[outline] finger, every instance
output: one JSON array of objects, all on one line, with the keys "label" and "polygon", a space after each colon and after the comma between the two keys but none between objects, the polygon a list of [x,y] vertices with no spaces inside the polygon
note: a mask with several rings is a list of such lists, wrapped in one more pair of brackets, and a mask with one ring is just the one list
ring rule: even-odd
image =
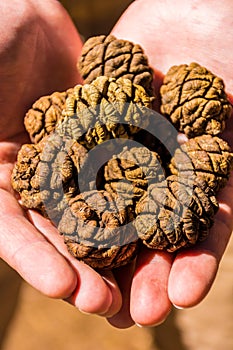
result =
[{"label": "finger", "polygon": [[69,298],[65,299],[70,303],[78,308],[81,312],[89,314],[105,315],[111,309],[112,303],[112,294],[110,289],[100,275],[90,267],[82,262],[76,261],[72,261],[72,265],[76,272],[79,278],[79,284],[78,286]]},{"label": "finger", "polygon": [[167,284],[172,262],[172,254],[151,250],[144,248],[139,256],[132,284],[130,309],[132,318],[136,324],[144,326],[152,326],[163,322],[169,313],[171,308],[171,304],[167,292]]},{"label": "finger", "polygon": [[121,308],[117,314],[116,314],[112,317],[108,318],[108,322],[115,327],[120,328],[128,328],[135,324],[131,316],[130,311],[130,299],[131,287],[132,279],[135,267],[135,263],[134,262],[132,263],[117,269],[114,271],[114,275],[121,291],[122,297],[122,304]]},{"label": "finger", "polygon": [[191,307],[198,304],[207,295],[216,275],[218,265],[216,257],[210,252],[203,249],[195,249],[182,253],[178,254],[171,271],[168,286],[168,293],[171,301],[177,308],[184,308]]},{"label": "finger", "polygon": [[233,214],[232,216],[233,200],[232,194],[233,192],[233,181],[231,178],[226,188],[221,191],[219,198],[220,207],[215,219],[215,223],[206,241],[202,242],[192,249],[188,249],[177,255],[172,267],[169,280],[168,289],[169,297],[172,303],[181,308],[185,308],[193,306],[199,303],[207,294],[215,278],[220,261],[230,238],[233,227]]},{"label": "finger", "polygon": [[71,294],[75,288],[77,281],[77,277],[69,263],[65,259],[35,228],[27,219],[24,215],[23,211],[14,197],[4,190],[0,190],[1,201],[0,202],[0,256],[24,278],[30,284],[43,293],[51,297],[59,298],[63,298]]},{"label": "finger", "polygon": [[103,273],[103,277],[99,273],[83,263],[74,258],[68,251],[61,235],[59,235],[58,231],[49,220],[43,217],[35,211],[30,211],[30,218],[33,223],[46,238],[67,260],[72,267],[77,277],[78,282],[75,288],[66,299],[66,301],[75,306],[84,313],[103,315],[110,315],[118,311],[121,303],[121,296],[118,288],[110,272]]},{"label": "finger", "polygon": [[119,312],[122,306],[122,296],[117,282],[112,271],[111,270],[107,270],[105,271],[100,271],[100,273],[105,282],[109,288],[111,292],[112,296],[112,303],[108,310],[103,314],[101,315],[107,318],[113,317],[113,316]]}]

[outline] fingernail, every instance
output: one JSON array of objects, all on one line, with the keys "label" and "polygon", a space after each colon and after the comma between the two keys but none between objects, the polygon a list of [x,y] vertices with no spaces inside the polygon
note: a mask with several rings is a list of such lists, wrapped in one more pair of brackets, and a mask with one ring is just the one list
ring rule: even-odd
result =
[{"label": "fingernail", "polygon": [[156,327],[163,323],[165,320],[151,324],[146,325],[142,325],[138,323],[135,323],[136,326],[140,328],[149,328]]},{"label": "fingernail", "polygon": [[177,309],[180,310],[186,309],[183,307],[179,306],[175,304],[172,305]]},{"label": "fingernail", "polygon": [[87,313],[89,312],[84,311],[79,308],[78,310],[83,314],[86,315],[94,315],[91,313]]},{"label": "fingernail", "polygon": [[136,326],[140,328],[144,328],[143,327],[141,324],[137,323],[135,323]]}]

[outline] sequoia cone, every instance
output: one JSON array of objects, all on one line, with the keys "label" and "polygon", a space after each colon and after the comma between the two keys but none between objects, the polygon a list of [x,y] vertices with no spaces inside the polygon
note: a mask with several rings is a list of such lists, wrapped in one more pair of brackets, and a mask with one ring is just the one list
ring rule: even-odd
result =
[{"label": "sequoia cone", "polygon": [[193,245],[197,242],[205,239],[214,221],[214,215],[219,207],[213,191],[208,187],[207,183],[199,179],[193,182],[188,179],[181,179],[173,174],[160,183],[150,185],[147,192],[139,201],[136,206],[136,213],[135,226],[140,238],[147,247],[154,249],[164,249],[171,252],[183,247],[187,247]]},{"label": "sequoia cone", "polygon": [[[206,238],[213,223],[218,204],[215,195],[227,183],[233,163],[233,155],[228,144],[217,136],[225,127],[225,122],[231,113],[231,106],[225,94],[223,81],[208,70],[196,63],[186,64],[171,67],[164,79],[161,89],[161,111],[166,118],[160,117],[150,111],[154,100],[152,86],[153,74],[142,48],[128,41],[102,35],[88,39],[84,45],[78,66],[84,79],[84,85],[77,85],[64,92],[55,92],[49,96],[44,96],[35,102],[25,116],[25,126],[33,144],[26,144],[20,149],[12,176],[12,188],[19,193],[23,207],[39,210],[42,215],[51,219],[63,236],[68,249],[73,256],[96,269],[115,268],[131,262],[137,255],[141,243],[152,249],[162,249],[171,252],[184,247],[189,247]],[[177,130],[186,134],[190,140],[179,146],[176,139],[177,133],[173,126],[168,129],[169,119]]]},{"label": "sequoia cone", "polygon": [[202,135],[188,140],[177,149],[174,156],[171,160],[170,169],[173,174],[178,174],[183,178],[192,176],[194,175],[202,178],[207,181],[209,187],[213,189],[216,193],[225,186],[229,178],[233,165],[233,154],[227,142],[216,136],[206,135]]},{"label": "sequoia cone", "polygon": [[225,127],[225,122],[231,114],[232,108],[224,90],[224,83],[222,79],[216,76],[210,71],[196,63],[192,63],[189,65],[185,64],[171,67],[165,77],[160,90],[161,96],[161,111],[165,116],[169,118],[174,125],[180,132],[184,132],[189,137],[193,137],[204,134],[216,135],[223,131]]},{"label": "sequoia cone", "polygon": [[148,60],[142,48],[138,45],[126,40],[116,38],[112,35],[105,36],[104,34],[99,36],[91,37],[83,45],[81,56],[78,62],[78,68],[83,78],[85,83],[89,83],[99,76],[104,76],[117,78],[122,77],[129,79],[135,84],[142,85],[151,96],[153,91],[152,86],[153,76],[153,72],[148,63]]}]

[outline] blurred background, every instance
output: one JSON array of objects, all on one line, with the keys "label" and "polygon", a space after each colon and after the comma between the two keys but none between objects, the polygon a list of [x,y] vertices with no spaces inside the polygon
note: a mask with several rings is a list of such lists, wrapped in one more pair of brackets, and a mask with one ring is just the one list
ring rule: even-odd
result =
[{"label": "blurred background", "polygon": [[64,7],[66,8],[78,29],[81,35],[86,39],[91,36],[103,34],[108,34],[111,30],[117,20],[124,11],[133,1],[131,0],[114,0],[116,1],[108,0],[60,0]]},{"label": "blurred background", "polygon": [[[233,301],[232,280],[228,281],[232,267],[233,259],[233,244],[231,244],[224,258],[215,284],[205,301],[198,306],[189,310],[173,310],[165,323],[157,327],[147,328],[140,328],[135,326],[125,330],[119,330],[112,327],[101,317],[83,315],[75,308],[62,301],[50,299],[42,295],[23,281],[5,264],[1,265],[0,278],[4,273],[8,276],[0,287],[1,292],[8,295],[9,305],[1,305],[0,313],[2,318],[9,319],[9,325],[7,329],[0,327],[0,349],[5,350],[48,350],[88,350],[92,349],[111,350],[213,350],[221,349],[226,350],[233,350]],[[84,40],[91,36],[101,34],[108,34],[116,21],[132,1],[126,0],[66,0],[60,1],[70,14]],[[10,295],[18,294],[18,299]]]}]

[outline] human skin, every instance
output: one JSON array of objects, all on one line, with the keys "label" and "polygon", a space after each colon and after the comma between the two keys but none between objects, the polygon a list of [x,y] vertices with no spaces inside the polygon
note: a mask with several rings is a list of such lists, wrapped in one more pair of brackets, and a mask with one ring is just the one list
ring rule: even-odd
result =
[{"label": "human skin", "polygon": [[110,281],[114,278],[110,272],[105,274],[108,282],[104,281],[102,276],[87,266],[71,257],[68,253],[61,237],[51,223],[35,212],[22,209],[11,187],[11,174],[18,150],[21,144],[29,141],[23,123],[23,118],[27,110],[38,97],[57,91],[62,91],[73,86],[81,81],[76,68],[76,63],[82,44],[79,36],[67,13],[58,1],[50,0],[42,1],[32,1],[13,0],[0,2],[0,11],[1,15],[0,26],[0,106],[1,110],[0,123],[0,257],[16,270],[24,279],[41,292],[51,297],[65,299],[69,297],[69,301],[85,312],[110,315],[118,310],[121,304],[121,296],[118,288]]},{"label": "human skin", "polygon": [[[197,62],[209,69],[224,80],[229,99],[233,103],[233,85],[232,67],[233,53],[232,49],[233,39],[232,25],[233,21],[233,4],[231,0],[221,2],[213,1],[197,1],[167,0],[163,1],[151,0],[137,0],[127,9],[113,29],[111,33],[117,37],[138,43],[143,47],[155,74],[155,89],[157,93],[163,76],[172,65],[178,65],[184,63]],[[181,308],[191,307],[199,303],[207,294],[215,278],[220,261],[230,237],[232,230],[233,216],[232,218],[233,201],[232,190],[233,180],[231,176],[227,185],[221,192],[218,197],[220,208],[215,218],[215,223],[206,241],[173,256],[166,253],[145,250],[143,255],[138,259],[131,288],[130,311],[133,320],[142,325],[152,325],[161,322],[168,312],[170,303]],[[232,128],[232,120],[228,121],[226,130],[222,135],[233,147]],[[122,315],[117,315],[109,321],[117,324]]]},{"label": "human skin", "polygon": [[[35,211],[22,209],[13,191],[10,182],[11,173],[17,152],[21,144],[28,141],[23,124],[23,116],[27,110],[38,97],[56,91],[63,91],[81,81],[76,69],[76,62],[82,45],[78,34],[64,9],[56,0],[44,1],[32,1],[13,0],[0,2],[1,19],[0,24],[0,105],[1,109],[0,126],[0,256],[21,275],[24,279],[41,292],[51,297],[64,299],[84,312],[102,315],[115,327],[126,328],[136,323],[147,326],[161,323],[169,313],[173,304],[182,307],[188,307],[198,304],[207,294],[216,274],[218,266],[232,231],[232,218],[233,198],[231,194],[232,178],[219,196],[220,207],[215,224],[207,240],[193,248],[176,255],[144,249],[135,263],[115,270],[99,273],[73,258],[67,251],[62,238],[52,224]],[[230,77],[233,54],[230,45],[233,40],[231,32],[233,8],[230,1],[217,2],[213,12],[213,2],[185,1],[171,1],[139,0],[134,2],[124,14],[112,31],[116,36],[138,42],[144,47],[157,76],[156,85],[157,89],[161,81],[161,77],[172,64],[188,62],[195,60],[206,66],[225,80],[228,93],[233,90],[233,84]],[[225,135],[230,143],[231,122]],[[206,17],[214,18],[206,24]]]}]

